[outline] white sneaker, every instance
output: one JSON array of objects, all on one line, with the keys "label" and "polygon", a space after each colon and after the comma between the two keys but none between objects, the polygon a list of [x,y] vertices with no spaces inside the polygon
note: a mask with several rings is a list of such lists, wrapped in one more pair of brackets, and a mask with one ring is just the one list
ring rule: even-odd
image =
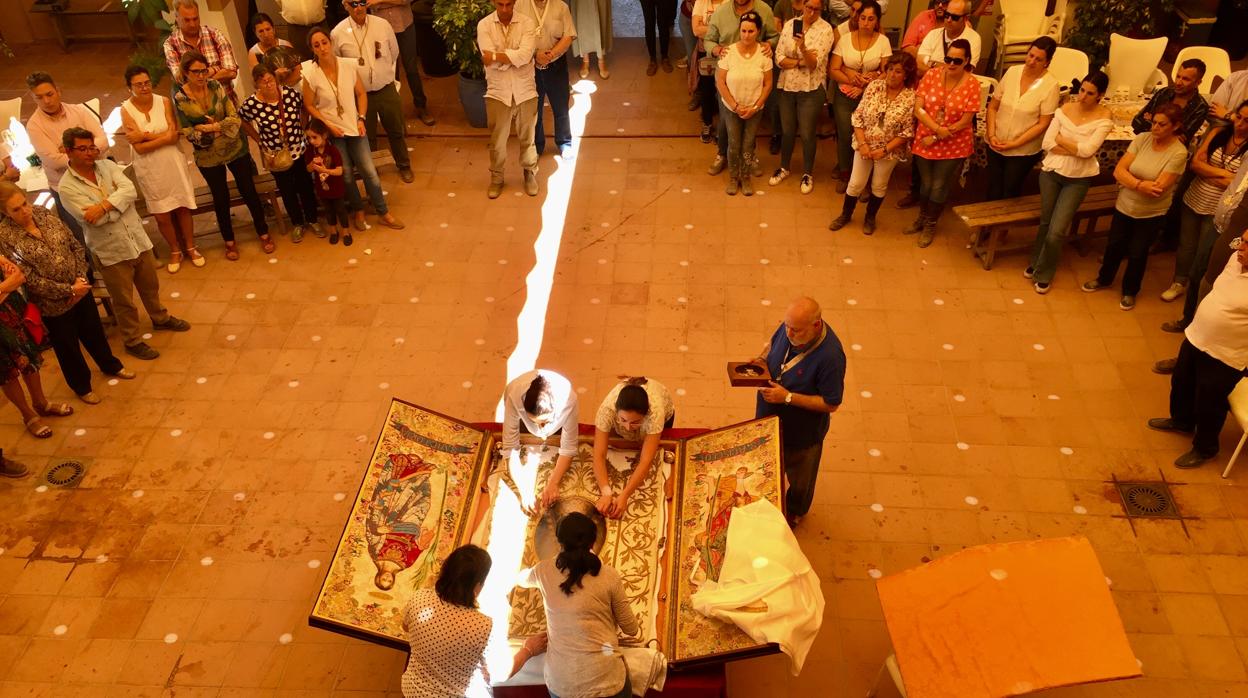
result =
[{"label": "white sneaker", "polygon": [[804,174],[800,181],[800,190],[802,194],[810,194],[813,190],[813,179],[811,175],[806,175]]},{"label": "white sneaker", "polygon": [[1176,282],[1171,284],[1171,286],[1161,293],[1160,298],[1165,302],[1172,302],[1184,295],[1186,289],[1186,285]]},{"label": "white sneaker", "polygon": [[777,185],[790,176],[790,172],[786,169],[782,168],[778,168],[768,180],[769,185],[773,186]]}]

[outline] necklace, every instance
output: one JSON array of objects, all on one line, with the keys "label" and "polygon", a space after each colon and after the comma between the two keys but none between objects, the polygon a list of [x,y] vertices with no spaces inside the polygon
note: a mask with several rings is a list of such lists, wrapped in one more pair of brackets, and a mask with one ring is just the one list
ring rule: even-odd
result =
[{"label": "necklace", "polygon": [[365,59],[365,50],[364,45],[367,39],[369,27],[366,19],[363,32],[357,39],[357,27],[351,27],[351,31],[353,39],[356,44],[359,55],[358,64],[363,67],[366,64]]},{"label": "necklace", "polygon": [[336,61],[333,61],[333,68],[334,74],[332,78],[322,65],[318,61],[317,66],[325,77],[328,82],[336,103],[337,116],[340,118],[344,116],[345,110],[340,99],[339,89],[337,84],[338,68]]},{"label": "necklace", "polygon": [[861,30],[855,33],[851,39],[851,47],[858,51],[859,57],[859,72],[865,72],[865,51],[871,48],[874,43],[874,31],[870,41],[865,48],[859,48],[855,43],[861,43],[868,40],[862,38]]},{"label": "necklace", "polygon": [[546,16],[549,11],[551,3],[547,0],[543,0],[540,14],[538,10],[538,0],[532,0],[531,4],[533,9],[533,14],[536,20],[536,27],[534,31],[534,36],[539,38],[542,33],[544,28],[544,21]]}]

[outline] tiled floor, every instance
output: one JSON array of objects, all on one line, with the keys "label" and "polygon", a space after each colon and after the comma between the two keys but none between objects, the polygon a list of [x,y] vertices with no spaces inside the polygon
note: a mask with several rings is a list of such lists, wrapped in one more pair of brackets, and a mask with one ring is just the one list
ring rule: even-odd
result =
[{"label": "tiled floor", "polygon": [[[1173,258],[1154,258],[1136,311],[1118,311],[1115,294],[1080,294],[1097,258],[1069,253],[1051,294],[1040,297],[1021,279],[1022,257],[1008,256],[986,273],[964,248],[965,233],[946,217],[934,247],[921,251],[898,230],[909,219],[886,203],[878,234],[866,239],[855,224],[830,234],[832,141],[821,141],[816,193],[803,198],[793,180],[753,198],[723,196],[721,180],[702,173],[712,149],[699,143],[676,76],[642,77],[639,44],[632,44],[593,94],[588,124],[565,207],[548,186],[537,200],[516,195],[519,173],[512,165],[504,198],[488,202],[484,141],[462,125],[451,79],[430,82],[440,123],[431,136],[412,139],[417,182],[404,187],[391,172],[383,178],[407,231],[372,230],[345,249],[311,238],[266,257],[245,231],[242,262],[228,263],[211,243],[208,267],[160,277],[170,310],[195,324],[192,332],[151,339],[164,356],[151,363],[130,362],[138,381],[96,385],[105,402],[52,423],[57,433],[42,442],[25,434],[13,409],[0,411],[0,446],[38,470],[70,457],[88,463],[87,477],[78,489],[37,491],[35,480],[0,483],[0,595],[0,694],[7,696],[397,696],[403,654],[306,627],[306,617],[348,508],[335,494],[353,492],[391,395],[472,420],[490,420],[518,337],[517,316],[554,269],[549,304],[521,329],[530,338],[544,319],[536,363],[561,371],[586,390],[581,421],[619,373],[645,373],[676,389],[681,424],[710,427],[752,417],[752,394],[725,386],[724,361],[751,355],[779,323],[786,301],[802,292],[817,297],[850,354],[847,399],[832,421],[813,511],[798,535],[822,579],[828,612],[804,674],[792,678],[780,656],[742,662],[730,667],[731,696],[860,696],[890,648],[870,574],[892,573],[972,544],[1082,533],[1096,546],[1145,679],[1048,693],[1052,696],[1180,698],[1248,696],[1248,494],[1213,468],[1179,473],[1170,464],[1185,442],[1146,430],[1144,419],[1165,413],[1168,383],[1148,366],[1175,351],[1178,339],[1157,329],[1178,310],[1157,300]],[[74,100],[119,83],[122,49],[107,45],[4,64],[1,98],[18,94],[20,76],[41,60],[53,67]],[[1133,536],[1104,480],[1158,475],[1186,483],[1175,490],[1192,536],[1172,522],[1141,523]],[[71,398],[51,364],[43,370],[55,397]],[[542,161],[542,178],[566,176],[549,156]]]}]

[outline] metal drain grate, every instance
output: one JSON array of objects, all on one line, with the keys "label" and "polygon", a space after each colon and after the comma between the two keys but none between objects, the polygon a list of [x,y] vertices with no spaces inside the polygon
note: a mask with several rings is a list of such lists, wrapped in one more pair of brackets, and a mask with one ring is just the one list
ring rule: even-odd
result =
[{"label": "metal drain grate", "polygon": [[48,469],[44,476],[45,482],[53,486],[66,488],[76,486],[85,475],[86,467],[83,463],[76,461],[65,461]]},{"label": "metal drain grate", "polygon": [[1143,483],[1116,483],[1125,510],[1128,516],[1139,518],[1180,518],[1173,497],[1170,493],[1168,483],[1161,482]]}]

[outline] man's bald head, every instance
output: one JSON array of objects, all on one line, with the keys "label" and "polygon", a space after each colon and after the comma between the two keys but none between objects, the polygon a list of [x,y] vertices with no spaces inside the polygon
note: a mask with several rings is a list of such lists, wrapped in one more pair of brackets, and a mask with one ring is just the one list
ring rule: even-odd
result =
[{"label": "man's bald head", "polygon": [[818,337],[822,328],[821,308],[816,300],[806,296],[801,296],[792,301],[785,313],[784,322],[787,336],[792,344],[803,345]]},{"label": "man's bald head", "polygon": [[970,10],[970,3],[966,0],[951,0],[948,5],[946,10],[944,19],[947,31],[955,35],[960,35],[962,29],[967,26],[967,16]]}]

